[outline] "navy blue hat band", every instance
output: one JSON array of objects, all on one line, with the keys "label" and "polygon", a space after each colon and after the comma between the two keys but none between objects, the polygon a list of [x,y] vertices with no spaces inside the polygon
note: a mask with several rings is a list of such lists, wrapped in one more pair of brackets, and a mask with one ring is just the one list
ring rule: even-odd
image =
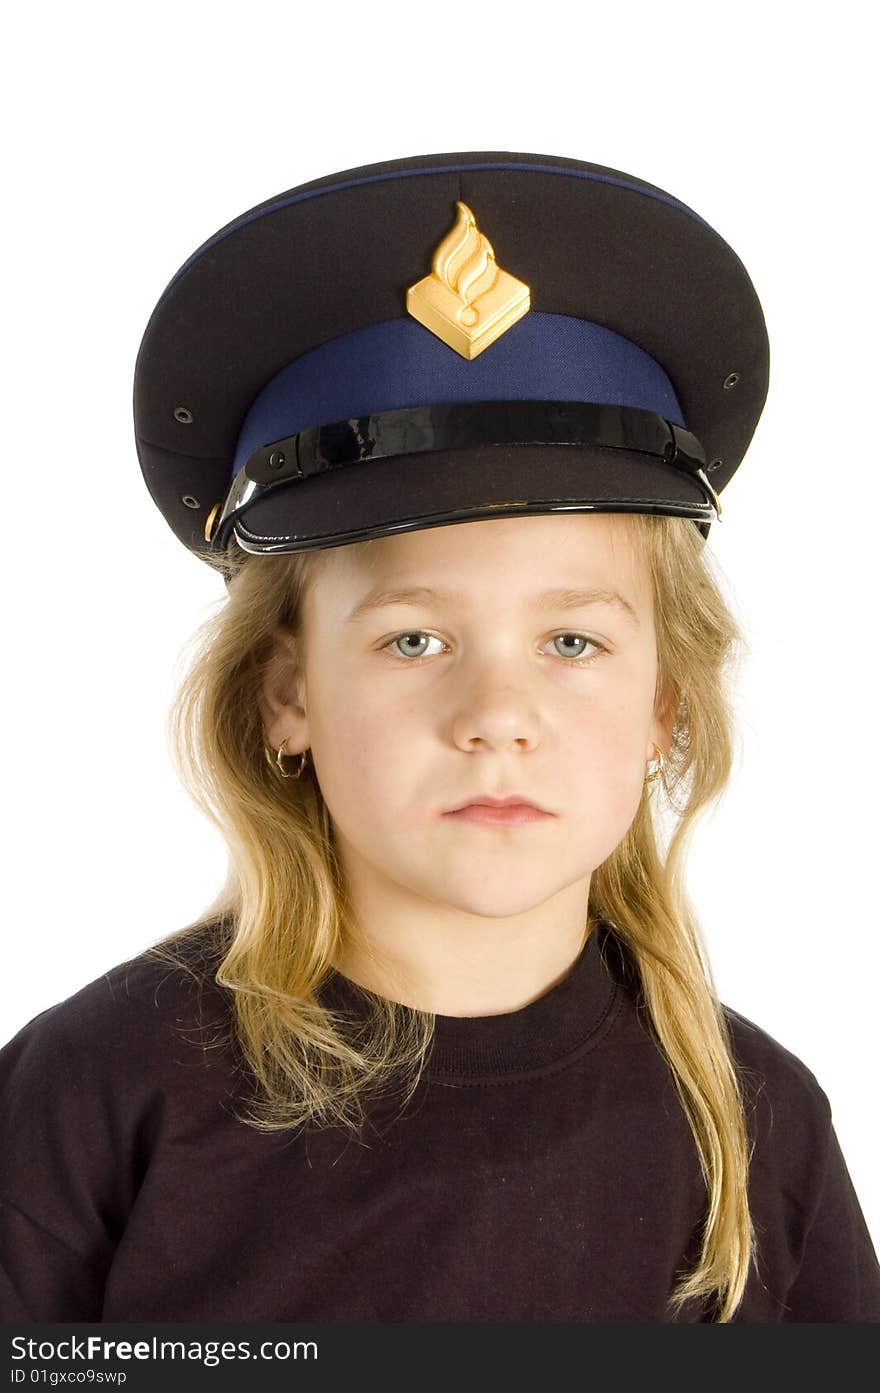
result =
[{"label": "navy blue hat band", "polygon": [[603,403],[647,410],[683,426],[684,418],[669,376],[653,357],[625,337],[601,325],[567,315],[532,311],[509,329],[488,352],[469,362],[411,317],[386,320],[339,335],[304,353],[273,376],[255,399],[244,420],[234,456],[233,478],[258,448],[315,427],[402,408],[426,406],[436,403],[534,400]]}]

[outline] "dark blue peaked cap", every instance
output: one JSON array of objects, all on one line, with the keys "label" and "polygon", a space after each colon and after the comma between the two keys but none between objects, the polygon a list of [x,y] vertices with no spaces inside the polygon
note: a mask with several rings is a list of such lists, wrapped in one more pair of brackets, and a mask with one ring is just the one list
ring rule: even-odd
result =
[{"label": "dark blue peaked cap", "polygon": [[735,253],[701,217],[665,191],[627,174],[568,158],[533,154],[466,152],[411,157],[331,174],[269,199],[226,225],[193,253],[167,285],[147,325],[135,367],[134,412],[138,458],[151,495],[182,543],[216,567],[232,540],[248,552],[276,553],[335,546],[385,534],[493,517],[563,511],[632,511],[692,517],[705,537],[722,508],[718,496],[737,468],[754,433],[768,391],[769,349],[763,314],[752,283]]}]

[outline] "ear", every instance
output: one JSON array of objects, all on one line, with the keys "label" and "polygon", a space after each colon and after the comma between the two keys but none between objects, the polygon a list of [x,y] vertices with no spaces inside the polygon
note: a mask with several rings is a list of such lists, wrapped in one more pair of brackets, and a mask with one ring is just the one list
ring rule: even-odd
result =
[{"label": "ear", "polygon": [[680,699],[677,693],[669,694],[665,703],[661,705],[661,695],[658,691],[654,715],[652,719],[649,736],[649,744],[646,754],[646,761],[656,761],[656,745],[666,757],[672,742],[672,733],[674,722]]},{"label": "ear", "polygon": [[310,737],[306,712],[304,674],[301,669],[301,655],[297,641],[291,631],[281,626],[275,626],[255,656],[259,674],[258,691],[258,703],[267,740],[276,748],[287,738],[286,754],[299,753],[310,745]]}]

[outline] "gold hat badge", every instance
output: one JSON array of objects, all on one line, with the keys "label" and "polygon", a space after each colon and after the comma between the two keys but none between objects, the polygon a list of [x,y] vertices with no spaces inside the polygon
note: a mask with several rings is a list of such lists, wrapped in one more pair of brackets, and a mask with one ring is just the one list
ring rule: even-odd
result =
[{"label": "gold hat badge", "polygon": [[477,228],[474,214],[464,202],[456,201],[457,217],[454,226],[442,239],[435,250],[431,273],[407,289],[406,311],[465,359],[472,360],[515,324],[530,309],[530,291],[528,286],[497,266],[493,249],[487,238]]}]

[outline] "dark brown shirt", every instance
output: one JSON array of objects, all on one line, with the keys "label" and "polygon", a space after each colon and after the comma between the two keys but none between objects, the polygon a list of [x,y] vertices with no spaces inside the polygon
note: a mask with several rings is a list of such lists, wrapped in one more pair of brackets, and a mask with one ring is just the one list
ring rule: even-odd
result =
[{"label": "dark brown shirt", "polygon": [[[631,968],[613,930],[600,924],[566,978],[521,1011],[480,1018],[438,1017],[434,1053],[409,1106],[374,1103],[362,1141],[337,1128],[262,1135],[236,1118],[250,1095],[233,1046],[215,1037],[229,1017],[229,998],[206,967],[200,991],[188,977],[141,954],[34,1018],[0,1052],[0,1316],[7,1321],[96,1321],[664,1322],[674,1280],[694,1260],[706,1200],[696,1148],[669,1070],[647,1028]],[[833,1127],[828,1099],[809,1068],[758,1027],[726,1007],[745,1084],[754,1150],[749,1186],[759,1248],[737,1322],[880,1322],[880,1269]],[[325,990],[329,1004],[362,1010],[358,988],[336,974]],[[706,1322],[708,1311],[692,1303],[678,1319]]]}]

